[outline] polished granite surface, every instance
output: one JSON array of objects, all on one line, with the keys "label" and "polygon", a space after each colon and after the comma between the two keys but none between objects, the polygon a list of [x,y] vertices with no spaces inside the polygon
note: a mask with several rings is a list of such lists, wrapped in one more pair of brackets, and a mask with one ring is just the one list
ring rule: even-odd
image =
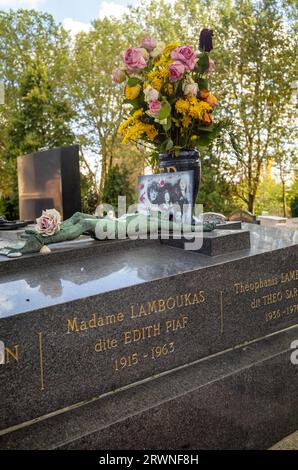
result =
[{"label": "polished granite surface", "polygon": [[[50,263],[46,260],[52,256],[33,255],[34,262],[30,268],[30,256],[22,257],[27,263],[24,269],[20,269],[20,259],[16,260],[8,259],[0,256],[1,263],[9,263],[9,267],[16,266],[15,270],[9,270],[8,275],[3,268],[0,277],[0,319],[9,316],[69,301],[140,284],[190,271],[196,270],[223,263],[298,244],[298,231],[281,229],[247,224],[243,224],[243,228],[251,232],[251,248],[221,256],[211,257],[196,253],[166,246],[160,244],[158,240],[152,241],[146,245],[146,241],[127,250],[127,242],[115,241],[115,250],[104,250],[99,253],[86,251],[86,256],[82,256],[81,249],[85,245],[97,247],[101,242],[86,240],[53,246],[53,253],[58,250],[60,259],[58,263]],[[73,255],[67,257],[70,247]],[[36,263],[36,258],[41,261]]]}]

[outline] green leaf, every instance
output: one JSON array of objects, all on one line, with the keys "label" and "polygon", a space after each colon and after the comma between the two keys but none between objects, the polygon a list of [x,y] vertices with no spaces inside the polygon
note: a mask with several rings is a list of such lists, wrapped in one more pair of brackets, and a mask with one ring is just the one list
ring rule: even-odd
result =
[{"label": "green leaf", "polygon": [[168,139],[163,142],[162,143],[160,147],[160,151],[163,152],[167,152],[172,149],[174,145],[172,140],[170,138]]},{"label": "green leaf", "polygon": [[144,102],[141,95],[140,96],[132,100],[125,99],[123,103],[130,104],[133,106],[134,110],[135,112],[135,110],[144,106]]},{"label": "green leaf", "polygon": [[139,78],[135,77],[130,77],[127,82],[127,85],[130,86],[136,86],[136,85],[141,83],[141,80]]},{"label": "green leaf", "polygon": [[212,124],[207,127],[208,126],[199,126],[195,127],[194,131],[200,130],[198,131],[204,132],[211,133],[215,131],[214,124]]},{"label": "green leaf", "polygon": [[201,79],[203,78],[199,79],[198,83],[199,89],[207,89],[208,91],[208,80],[206,79]]},{"label": "green leaf", "polygon": [[164,124],[162,124],[165,131],[169,131],[172,125],[172,123],[171,116],[168,116],[168,117]]},{"label": "green leaf", "polygon": [[209,60],[208,53],[202,53],[199,57],[197,65],[200,73],[204,73],[208,69],[209,65]]},{"label": "green leaf", "polygon": [[199,149],[200,148],[208,147],[211,143],[213,139],[207,134],[203,134],[205,135],[201,135],[197,141],[196,145]]},{"label": "green leaf", "polygon": [[172,140],[169,138],[167,141],[166,147],[165,150],[168,151],[172,149],[174,145]]},{"label": "green leaf", "polygon": [[163,120],[168,118],[169,115],[170,117],[171,111],[171,106],[169,102],[167,101],[163,101],[161,107],[161,109],[158,116],[158,120]]}]

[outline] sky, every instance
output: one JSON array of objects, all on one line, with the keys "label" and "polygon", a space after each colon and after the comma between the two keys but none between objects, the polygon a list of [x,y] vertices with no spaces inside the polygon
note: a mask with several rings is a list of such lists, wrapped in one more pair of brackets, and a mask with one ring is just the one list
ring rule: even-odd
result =
[{"label": "sky", "polygon": [[57,22],[61,22],[64,26],[74,34],[80,30],[87,31],[90,27],[90,22],[96,18],[102,18],[105,16],[112,16],[120,17],[126,10],[127,5],[136,3],[136,0],[50,0],[0,0],[0,10],[5,10],[23,8],[31,8],[52,14],[54,18]]}]

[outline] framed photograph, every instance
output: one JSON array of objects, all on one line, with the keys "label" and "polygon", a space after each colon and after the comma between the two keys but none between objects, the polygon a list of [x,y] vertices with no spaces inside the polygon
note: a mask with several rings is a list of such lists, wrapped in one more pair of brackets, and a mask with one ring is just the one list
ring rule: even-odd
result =
[{"label": "framed photograph", "polygon": [[191,224],[193,207],[193,171],[182,171],[142,176],[138,177],[138,212],[148,215],[157,212],[161,212],[171,220],[178,223]]}]

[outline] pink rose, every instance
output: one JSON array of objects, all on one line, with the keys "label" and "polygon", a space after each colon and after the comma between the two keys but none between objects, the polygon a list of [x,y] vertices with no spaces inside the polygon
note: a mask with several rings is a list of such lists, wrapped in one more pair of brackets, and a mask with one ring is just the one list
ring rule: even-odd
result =
[{"label": "pink rose", "polygon": [[150,52],[156,47],[157,43],[157,41],[149,36],[144,36],[141,42],[141,47],[146,49],[149,53]]},{"label": "pink rose", "polygon": [[125,72],[119,68],[117,68],[112,71],[112,78],[113,82],[118,83],[122,83],[126,78]]},{"label": "pink rose", "polygon": [[174,61],[169,67],[169,76],[171,81],[174,82],[175,82],[181,79],[185,71],[185,67],[184,64],[178,61]]},{"label": "pink rose", "polygon": [[175,49],[171,51],[171,57],[175,60],[177,60],[183,63],[187,71],[191,71],[194,69],[196,62],[196,54],[193,50],[191,46],[180,46]]},{"label": "pink rose", "polygon": [[49,210],[42,211],[42,214],[40,218],[36,219],[36,224],[35,228],[38,233],[44,237],[53,235],[59,231],[60,230],[61,218],[60,214],[57,210],[53,209],[49,209]]},{"label": "pink rose", "polygon": [[155,101],[151,101],[149,105],[149,109],[148,114],[152,117],[157,117],[161,109],[161,102],[157,100],[153,100]]},{"label": "pink rose", "polygon": [[143,56],[143,50],[139,48],[128,48],[123,54],[123,61],[126,66],[127,70],[130,72],[132,72],[140,70],[146,67],[147,64],[145,59]]},{"label": "pink rose", "polygon": [[210,74],[214,72],[216,67],[215,66],[215,62],[211,59],[209,57],[209,64],[208,68],[207,73]]}]

